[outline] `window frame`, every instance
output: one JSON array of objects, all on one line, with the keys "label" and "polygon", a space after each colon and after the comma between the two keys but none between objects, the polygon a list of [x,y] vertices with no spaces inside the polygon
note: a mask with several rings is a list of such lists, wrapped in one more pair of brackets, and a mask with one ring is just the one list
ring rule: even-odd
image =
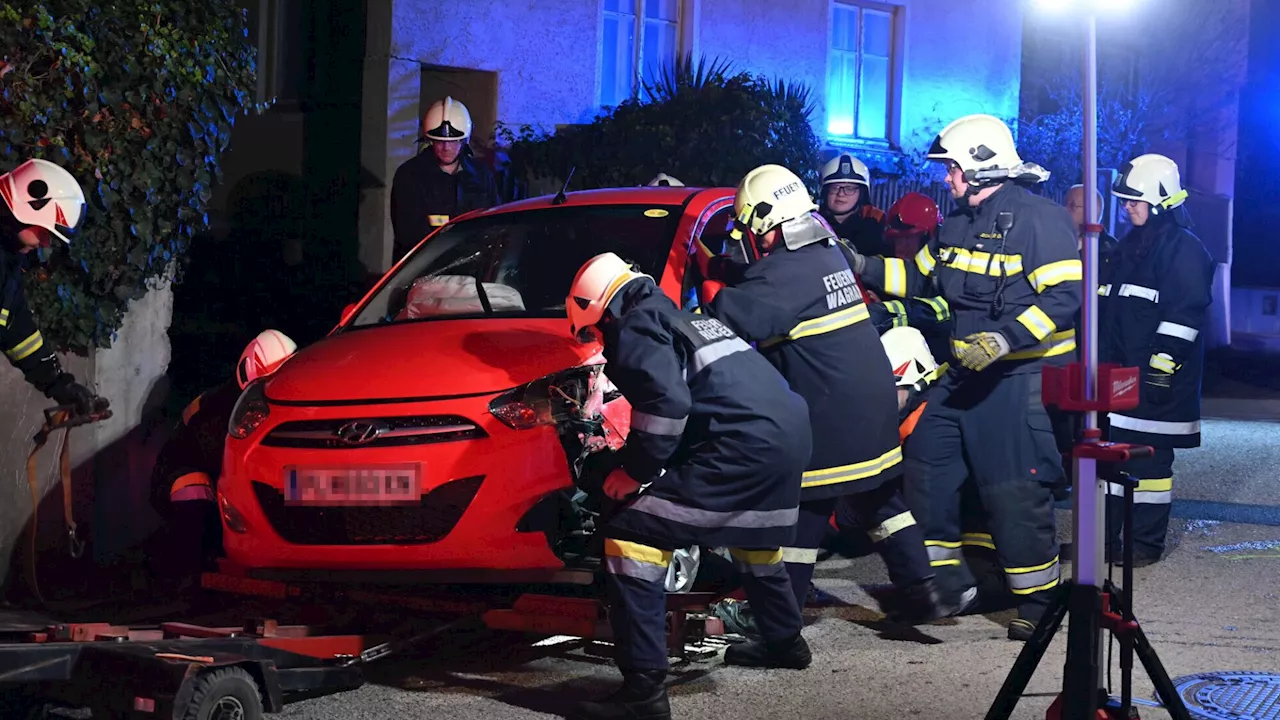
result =
[{"label": "window frame", "polygon": [[[831,96],[831,65],[837,53],[851,52],[834,48],[835,16],[839,8],[857,9],[857,26],[856,31],[858,47],[854,53],[856,60],[854,95],[852,110],[852,132],[848,134],[835,134],[829,129],[833,108],[828,105],[825,131],[830,143],[837,146],[865,146],[889,150],[896,145],[899,129],[897,121],[899,115],[903,42],[902,43],[903,6],[872,0],[831,0],[828,11],[826,95]],[[885,105],[885,138],[862,137],[858,135],[858,121],[861,110],[862,88],[863,40],[862,36],[864,28],[863,13],[867,10],[889,14],[889,47],[887,77],[887,95]]]},{"label": "window frame", "polygon": [[[636,96],[641,90],[640,82],[644,71],[644,36],[646,20],[644,13],[644,0],[631,0],[635,3],[636,11],[630,15],[634,22],[634,46],[631,54],[632,66],[631,89],[630,93],[619,99],[618,103]],[[674,60],[678,60],[681,56],[692,52],[695,42],[690,30],[692,16],[696,9],[696,0],[674,0],[676,4],[674,27],[676,43]],[[604,46],[604,29],[606,21],[610,16],[625,18],[627,14],[607,10],[603,0],[600,4],[598,66],[597,103],[600,108],[616,107],[616,104],[608,104],[603,96],[605,84],[604,65],[603,59],[609,49]]]}]

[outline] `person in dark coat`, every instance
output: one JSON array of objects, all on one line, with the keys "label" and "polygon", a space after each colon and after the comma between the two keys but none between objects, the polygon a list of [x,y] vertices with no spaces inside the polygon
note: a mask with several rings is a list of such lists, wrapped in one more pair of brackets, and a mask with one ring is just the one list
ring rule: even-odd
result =
[{"label": "person in dark coat", "polygon": [[400,166],[394,175],[390,201],[390,211],[394,234],[392,263],[397,262],[431,232],[451,219],[468,211],[496,206],[501,203],[495,177],[489,169],[475,160],[469,142],[473,124],[467,108],[459,101],[447,97],[432,105],[424,116],[422,141],[430,142],[430,152],[422,152]]},{"label": "person in dark coat", "polygon": [[[1200,408],[1203,365],[1203,334],[1212,297],[1214,262],[1199,239],[1179,223],[1174,211],[1186,201],[1177,166],[1169,157],[1147,153],[1125,164],[1111,193],[1121,200],[1134,228],[1122,240],[1112,261],[1102,266],[1099,273],[1099,360],[1143,369],[1137,408],[1107,414],[1108,440],[1154,447],[1154,456],[1130,461],[1121,468],[1140,481],[1135,493],[1134,564],[1140,567],[1159,561],[1164,549],[1172,499],[1174,450],[1200,446]],[[1119,561],[1124,487],[1108,482],[1108,557]]]},{"label": "person in dark coat", "polygon": [[575,277],[565,302],[572,335],[584,342],[601,339],[609,378],[631,405],[631,424],[626,444],[618,452],[619,466],[606,477],[602,490],[611,498],[625,503],[602,527],[607,590],[623,688],[603,700],[583,702],[570,718],[670,718],[669,704],[664,684],[667,668],[665,581],[674,550],[696,546],[729,547],[755,611],[763,639],[729,647],[724,662],[747,666],[804,669],[811,663],[811,653],[801,634],[802,621],[783,562],[783,547],[791,543],[798,514],[800,479],[811,450],[807,405],[765,359],[719,320],[680,310],[647,275],[640,274],[614,253],[604,253],[587,262]]},{"label": "person in dark coat", "polygon": [[0,248],[0,349],[10,364],[22,373],[29,384],[60,405],[72,406],[81,415],[106,410],[110,402],[97,396],[63,369],[52,345],[45,341],[27,301],[22,282],[28,259],[35,248],[48,247],[53,236],[68,244],[84,220],[87,210],[82,188],[69,172],[49,161],[32,158],[0,178]]},{"label": "person in dark coat", "polygon": [[820,546],[836,503],[847,503],[860,518],[904,601],[890,613],[893,619],[910,624],[938,618],[938,594],[921,531],[901,494],[902,456],[898,438],[893,373],[850,265],[827,226],[814,213],[817,208],[798,176],[780,165],[764,165],[745,175],[734,198],[738,235],[749,263],[739,265],[721,257],[713,269],[708,252],[698,248],[708,279],[726,284],[701,311],[720,320],[757,347],[807,403],[814,448],[802,480],[800,515],[795,541],[784,553],[798,605],[804,607]]},{"label": "person in dark coat", "polygon": [[838,237],[848,243],[858,252],[864,255],[893,256],[894,245],[885,239],[885,213],[873,205],[870,198],[870,174],[866,164],[849,154],[842,154],[825,164],[820,171],[822,200],[820,212]]}]

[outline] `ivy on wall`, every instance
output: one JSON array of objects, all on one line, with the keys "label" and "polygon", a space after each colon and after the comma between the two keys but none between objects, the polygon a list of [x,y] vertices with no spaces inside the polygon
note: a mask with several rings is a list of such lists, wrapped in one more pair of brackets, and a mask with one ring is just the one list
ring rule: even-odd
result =
[{"label": "ivy on wall", "polygon": [[27,296],[47,339],[61,350],[82,353],[111,346],[130,302],[159,281],[177,279],[191,241],[208,227],[207,209],[237,115],[264,108],[253,103],[256,52],[249,39],[245,12],[232,0],[112,0],[45,0],[44,2],[0,2],[0,165],[6,172],[30,157],[47,159],[70,171],[84,187],[89,211],[70,247],[57,242],[41,256],[47,262],[25,278]]}]

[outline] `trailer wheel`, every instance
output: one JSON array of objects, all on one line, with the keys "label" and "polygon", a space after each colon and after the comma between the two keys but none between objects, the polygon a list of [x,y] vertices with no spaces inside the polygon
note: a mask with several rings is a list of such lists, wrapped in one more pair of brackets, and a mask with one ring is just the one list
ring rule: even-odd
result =
[{"label": "trailer wheel", "polygon": [[195,680],[192,697],[182,716],[183,720],[263,720],[263,708],[260,690],[252,675],[240,668],[219,668],[205,673]]}]

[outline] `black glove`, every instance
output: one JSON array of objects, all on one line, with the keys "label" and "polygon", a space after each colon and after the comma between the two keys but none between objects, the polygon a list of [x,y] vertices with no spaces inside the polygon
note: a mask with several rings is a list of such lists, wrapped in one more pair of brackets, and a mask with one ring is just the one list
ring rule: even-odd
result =
[{"label": "black glove", "polygon": [[45,394],[60,405],[74,406],[77,415],[87,415],[97,410],[105,408],[106,401],[96,397],[94,393],[84,386],[75,381],[74,376],[68,373],[61,373]]}]

